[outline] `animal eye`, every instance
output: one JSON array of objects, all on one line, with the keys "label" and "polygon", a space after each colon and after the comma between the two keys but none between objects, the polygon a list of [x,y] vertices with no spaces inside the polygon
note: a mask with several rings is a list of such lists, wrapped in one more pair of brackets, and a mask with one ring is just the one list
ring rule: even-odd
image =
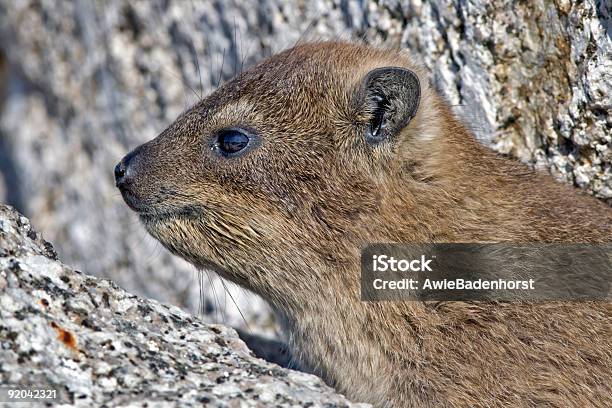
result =
[{"label": "animal eye", "polygon": [[246,148],[249,142],[250,138],[246,134],[239,130],[235,129],[229,129],[221,132],[217,137],[217,141],[215,145],[222,154],[227,155],[232,155],[237,153],[241,151]]}]

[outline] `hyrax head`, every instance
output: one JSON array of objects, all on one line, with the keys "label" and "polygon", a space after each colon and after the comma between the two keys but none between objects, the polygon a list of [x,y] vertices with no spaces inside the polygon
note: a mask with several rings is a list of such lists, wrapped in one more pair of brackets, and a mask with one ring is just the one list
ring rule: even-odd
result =
[{"label": "hyrax head", "polygon": [[418,77],[401,55],[360,46],[337,43],[304,44],[272,57],[228,82],[182,115],[156,138],[132,150],[115,168],[116,183],[125,201],[140,217],[148,231],[171,251],[200,267],[212,268],[234,281],[259,292],[271,276],[264,275],[284,270],[303,270],[307,262],[311,265],[334,257],[335,246],[348,239],[360,246],[381,198],[381,181],[401,167],[398,153],[404,140],[419,132],[419,104],[423,91]]}]

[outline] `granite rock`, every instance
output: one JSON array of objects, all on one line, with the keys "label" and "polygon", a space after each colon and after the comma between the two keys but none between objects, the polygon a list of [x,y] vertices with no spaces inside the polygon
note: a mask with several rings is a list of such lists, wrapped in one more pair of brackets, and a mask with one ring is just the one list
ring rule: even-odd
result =
[{"label": "granite rock", "polygon": [[402,34],[402,44],[416,51],[433,73],[433,81],[471,126],[478,138],[496,150],[542,169],[548,169],[559,180],[573,184],[612,204],[612,56],[612,3],[605,1],[570,2],[566,0],[519,2],[508,0],[492,2],[477,0],[457,0],[438,2],[407,2],[402,13],[409,20]]},{"label": "granite rock", "polygon": [[90,276],[69,267],[58,261],[52,246],[33,230],[28,220],[9,207],[0,205],[0,384],[21,387],[49,387],[57,390],[63,404],[87,407],[96,406],[165,407],[169,406],[256,407],[266,406],[283,407],[309,406],[316,407],[365,407],[370,405],[351,403],[328,387],[316,376],[282,368],[254,357],[233,329],[220,325],[210,325],[176,307],[141,298],[124,291],[111,281]]}]

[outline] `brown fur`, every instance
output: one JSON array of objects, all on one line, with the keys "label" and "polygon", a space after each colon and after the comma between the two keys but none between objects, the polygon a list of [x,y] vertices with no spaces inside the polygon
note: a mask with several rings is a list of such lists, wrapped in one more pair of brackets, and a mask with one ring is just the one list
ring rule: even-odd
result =
[{"label": "brown fur", "polygon": [[[606,302],[563,302],[534,304],[466,302],[361,302],[359,289],[360,249],[371,242],[608,242],[612,233],[612,210],[595,199],[480,146],[452,113],[447,104],[426,85],[425,74],[402,53],[343,43],[316,43],[302,45],[270,58],[225,85],[183,115],[157,138],[141,147],[137,184],[133,187],[140,215],[148,231],[176,254],[203,268],[210,268],[266,298],[282,318],[292,352],[300,363],[354,400],[369,402],[379,407],[433,406],[612,406],[612,306]],[[354,96],[368,70],[386,66],[406,67],[420,73],[422,92],[419,112],[396,140],[372,148],[364,141],[363,132],[369,117]],[[230,126],[246,127],[261,136],[259,146],[240,157],[225,159],[210,153],[210,136],[217,130]]]}]

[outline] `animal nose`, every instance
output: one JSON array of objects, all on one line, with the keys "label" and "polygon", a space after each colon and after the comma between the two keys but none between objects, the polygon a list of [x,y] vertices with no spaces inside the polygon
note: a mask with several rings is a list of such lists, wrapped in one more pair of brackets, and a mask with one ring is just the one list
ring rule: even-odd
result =
[{"label": "animal nose", "polygon": [[118,187],[124,183],[124,178],[126,173],[125,169],[125,165],[123,161],[123,160],[120,162],[115,166],[114,173],[116,184],[117,188]]},{"label": "animal nose", "polygon": [[134,178],[135,174],[134,164],[135,160],[134,160],[138,153],[137,151],[132,151],[127,155],[115,166],[114,170],[114,174],[117,187],[121,189],[126,187]]}]

